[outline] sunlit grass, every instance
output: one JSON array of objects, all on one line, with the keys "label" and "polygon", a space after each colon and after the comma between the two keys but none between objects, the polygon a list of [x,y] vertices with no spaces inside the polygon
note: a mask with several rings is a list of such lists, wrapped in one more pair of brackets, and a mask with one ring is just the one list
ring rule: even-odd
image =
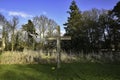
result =
[{"label": "sunlit grass", "polygon": [[19,65],[15,64],[9,65],[0,65],[0,80],[120,80],[120,64],[106,64],[90,63],[71,63],[67,64],[63,63],[61,69],[56,70],[56,64],[37,64],[21,65],[23,64]]}]

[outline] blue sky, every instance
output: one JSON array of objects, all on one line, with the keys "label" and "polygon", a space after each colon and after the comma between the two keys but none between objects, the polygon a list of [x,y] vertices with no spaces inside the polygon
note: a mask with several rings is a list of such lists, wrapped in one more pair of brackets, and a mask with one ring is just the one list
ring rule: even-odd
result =
[{"label": "blue sky", "polygon": [[[8,20],[9,18],[10,20],[11,16],[18,15],[20,18],[20,24],[23,24],[27,22],[27,20],[32,18],[33,16],[40,15],[44,14],[45,15],[49,18],[53,19],[54,20],[59,24],[57,25],[60,25],[63,32],[63,24],[67,21],[67,17],[70,16],[66,13],[69,9],[69,5],[70,6],[72,0],[0,0],[0,12],[5,15]],[[88,10],[93,9],[91,8],[106,9],[112,9],[119,0],[75,0],[78,6],[81,11]]]}]

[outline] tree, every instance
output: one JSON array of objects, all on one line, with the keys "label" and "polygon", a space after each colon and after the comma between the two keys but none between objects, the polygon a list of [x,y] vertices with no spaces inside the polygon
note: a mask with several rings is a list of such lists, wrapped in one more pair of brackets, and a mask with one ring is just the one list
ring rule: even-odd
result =
[{"label": "tree", "polygon": [[114,17],[115,15],[117,19],[120,23],[120,0],[114,7],[111,12]]},{"label": "tree", "polygon": [[37,30],[38,35],[40,38],[40,43],[39,41],[40,45],[40,48],[43,49],[44,49],[45,45],[45,40],[46,42],[45,38],[48,37],[54,36],[54,31],[57,26],[57,24],[54,20],[50,19],[43,15],[39,16],[37,16],[33,18],[33,22],[35,27]]},{"label": "tree", "polygon": [[112,33],[111,38],[112,36],[112,40],[114,47],[115,51],[119,50],[120,46],[120,34],[119,36],[120,32],[120,0],[109,13],[109,18],[111,19],[111,23],[112,23],[110,27]]},{"label": "tree", "polygon": [[27,48],[29,48],[33,50],[35,49],[35,40],[36,34],[36,30],[32,21],[30,20],[28,20],[28,23],[24,25],[22,25],[22,29],[27,33],[27,40],[26,45],[27,43]]},{"label": "tree", "polygon": [[[94,52],[92,51],[97,52],[101,49],[103,44],[105,45],[103,46],[110,49],[113,43],[115,45],[118,39],[117,39],[115,35],[117,35],[120,30],[119,30],[114,27],[113,29],[113,26],[117,26],[116,22],[113,17],[108,14],[108,10],[99,10],[94,8],[94,9],[87,11],[82,12],[82,13],[80,12],[78,7],[77,6],[75,1],[73,0],[70,6],[70,11],[68,11],[68,12],[70,16],[68,18],[67,23],[63,24],[67,27],[65,27],[66,32],[64,36],[70,36],[72,37],[71,44],[69,43],[68,42],[66,46],[65,44],[63,49],[65,48],[69,50],[70,48],[74,51],[83,51],[85,53],[92,52]],[[107,45],[108,43],[108,47]]]},{"label": "tree", "polygon": [[0,32],[1,34],[0,35],[2,36],[1,39],[2,37],[1,48],[2,46],[1,50],[4,50],[6,46],[5,43],[6,31],[5,32],[6,24],[7,20],[5,18],[1,13],[0,16],[0,26],[1,26],[0,30],[1,28]]},{"label": "tree", "polygon": [[19,22],[18,16],[17,18],[15,15],[9,23],[11,29],[11,33],[12,37],[11,35],[11,40],[12,44],[11,42],[11,49],[12,47],[11,51],[15,50],[14,49],[15,41],[15,31],[17,26]]},{"label": "tree", "polygon": [[78,6],[77,6],[75,1],[73,0],[71,4],[69,9],[71,10],[66,12],[69,13],[70,17],[69,15],[67,22],[63,25],[67,27],[65,27],[66,33],[66,34],[71,35],[71,36],[75,34],[73,34],[74,32],[74,31],[78,30],[76,29],[80,27],[81,18],[82,16],[81,17],[81,12],[79,10]]},{"label": "tree", "polygon": [[15,43],[14,47],[15,45],[15,50],[19,51],[23,51],[24,47],[24,40],[23,36],[26,36],[24,35],[23,35],[22,30],[17,30],[16,34],[15,35]]},{"label": "tree", "polygon": [[50,19],[48,21],[47,34],[48,37],[54,36],[54,31],[55,29],[58,25],[54,20]]},{"label": "tree", "polygon": [[98,52],[101,48],[101,44],[102,34],[103,30],[102,32],[102,28],[99,24],[102,22],[99,22],[99,19],[100,15],[104,14],[104,13],[108,11],[104,10],[100,10],[93,8],[93,9],[86,11],[85,10],[82,14],[83,27],[84,35],[86,39],[84,42],[86,43],[85,48],[86,46],[87,51],[91,52],[95,51],[93,52]]},{"label": "tree", "polygon": [[42,49],[44,48],[45,40],[45,34],[47,33],[45,33],[47,29],[48,23],[48,18],[46,16],[42,15],[38,17],[39,16],[37,16],[33,18],[33,22],[36,28],[37,30],[38,28],[38,34],[40,38],[40,45]]},{"label": "tree", "polygon": [[[82,27],[82,22],[81,17],[82,19],[81,13],[77,5],[76,6],[76,2],[73,0],[71,3],[70,8],[69,9],[71,10],[66,12],[71,16],[69,16],[67,22],[63,25],[67,27],[65,27],[66,34],[65,32],[65,36],[71,36],[71,40],[72,38],[71,43],[71,47],[69,49],[71,48],[73,50],[80,50],[80,48],[79,47],[83,45],[82,42],[83,44],[82,40],[84,39],[81,38],[82,34],[82,29],[81,25]],[[70,44],[69,42],[68,44]]]}]

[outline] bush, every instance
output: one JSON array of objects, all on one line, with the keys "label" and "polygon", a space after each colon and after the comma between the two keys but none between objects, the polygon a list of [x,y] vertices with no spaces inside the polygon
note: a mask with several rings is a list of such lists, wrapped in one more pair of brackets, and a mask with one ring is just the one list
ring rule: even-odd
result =
[{"label": "bush", "polygon": [[[29,64],[44,63],[56,63],[56,54],[54,53],[50,55],[46,55],[46,53],[41,52],[43,51],[37,51],[25,50],[22,52],[15,51],[13,52],[7,51],[2,53],[0,57],[0,63],[3,64]],[[69,56],[69,55],[64,53],[64,54],[61,55],[61,60],[64,62],[70,62],[74,60],[74,59],[76,59],[71,56]]]},{"label": "bush", "polygon": [[[55,53],[46,53],[42,51],[37,51],[25,50],[22,52],[15,51],[13,52],[7,51],[2,53],[0,56],[0,64],[30,64],[45,63],[56,63],[56,59],[57,55],[56,54],[58,53],[53,52]],[[77,54],[70,53],[68,54],[63,51],[62,53],[61,51],[61,61],[65,63],[78,62],[93,62],[97,63],[95,62],[100,63],[112,63],[116,62],[119,63],[120,61],[120,53],[110,53],[112,52],[103,53],[101,52],[96,54],[96,53],[85,54],[81,53]]]}]

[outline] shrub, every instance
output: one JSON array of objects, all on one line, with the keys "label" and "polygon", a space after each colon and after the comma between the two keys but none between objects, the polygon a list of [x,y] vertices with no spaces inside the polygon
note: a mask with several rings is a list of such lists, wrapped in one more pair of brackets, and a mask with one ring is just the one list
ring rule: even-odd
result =
[{"label": "shrub", "polygon": [[[57,53],[50,53],[52,55],[49,55],[49,53],[44,53],[43,51],[35,51],[29,50],[25,50],[22,52],[15,51],[13,52],[7,51],[2,53],[0,56],[0,63],[3,64],[29,64],[44,63],[56,63],[57,59],[56,61],[57,54],[56,56]],[[120,60],[120,53],[109,53],[111,52],[103,53],[101,52],[96,54],[96,53],[83,54],[83,53],[76,54],[70,53],[68,54],[63,51],[61,53],[61,61],[65,63],[78,62],[90,62],[105,63],[118,62],[119,64]]]}]

